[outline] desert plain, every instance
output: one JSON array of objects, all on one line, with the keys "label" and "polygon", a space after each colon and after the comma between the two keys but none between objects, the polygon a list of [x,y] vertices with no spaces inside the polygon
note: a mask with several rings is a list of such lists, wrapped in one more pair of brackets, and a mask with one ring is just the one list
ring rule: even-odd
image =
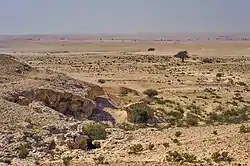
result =
[{"label": "desert plain", "polygon": [[[45,42],[39,40],[33,41],[34,37],[27,40],[20,37],[1,41],[0,74],[0,165],[42,165],[46,166],[116,165],[122,166],[143,165],[191,165],[250,165],[250,41],[239,42],[235,41],[221,42],[216,41],[202,42],[169,43],[165,42],[142,42],[100,41],[100,40],[84,42],[56,41]],[[173,56],[177,53],[186,50],[190,56],[184,62]],[[154,47],[154,51],[147,50]]]}]

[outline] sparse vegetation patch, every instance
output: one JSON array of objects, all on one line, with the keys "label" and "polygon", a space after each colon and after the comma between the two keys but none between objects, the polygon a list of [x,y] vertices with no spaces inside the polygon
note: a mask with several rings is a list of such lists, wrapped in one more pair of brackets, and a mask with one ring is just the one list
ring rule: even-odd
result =
[{"label": "sparse vegetation patch", "polygon": [[146,123],[148,121],[149,117],[148,113],[146,113],[148,112],[144,110],[139,108],[135,108],[131,110],[132,120],[134,123]]},{"label": "sparse vegetation patch", "polygon": [[176,151],[169,151],[167,155],[166,156],[166,161],[171,162],[178,162],[183,163],[187,162],[188,163],[196,163],[197,161],[197,157],[195,155],[187,153],[180,153]]},{"label": "sparse vegetation patch", "polygon": [[210,119],[221,124],[237,124],[245,122],[249,120],[250,111],[250,107],[245,107],[241,108],[233,108],[229,110],[224,111],[220,113],[215,113],[217,112],[210,113],[209,118]]}]

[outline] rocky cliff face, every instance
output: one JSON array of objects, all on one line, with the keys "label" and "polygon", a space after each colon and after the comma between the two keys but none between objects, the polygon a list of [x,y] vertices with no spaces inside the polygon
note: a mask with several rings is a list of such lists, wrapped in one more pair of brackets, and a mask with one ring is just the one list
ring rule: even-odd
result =
[{"label": "rocky cliff face", "polygon": [[41,102],[46,106],[51,108],[65,115],[73,116],[74,118],[79,119],[83,119],[89,117],[92,113],[93,108],[95,108],[95,104],[96,103],[91,100],[68,92],[58,91],[50,89],[30,89],[32,90],[17,91],[11,92],[3,97],[9,101],[14,102],[21,105],[28,105],[32,103],[33,102]]}]

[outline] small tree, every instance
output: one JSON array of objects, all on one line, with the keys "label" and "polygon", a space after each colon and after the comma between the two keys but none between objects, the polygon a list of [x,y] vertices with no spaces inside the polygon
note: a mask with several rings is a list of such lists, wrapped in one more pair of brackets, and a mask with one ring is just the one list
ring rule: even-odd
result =
[{"label": "small tree", "polygon": [[155,51],[155,48],[149,48],[148,51]]},{"label": "small tree", "polygon": [[189,58],[189,55],[187,51],[181,51],[174,55],[175,58],[180,58],[182,61],[183,63],[185,59]]},{"label": "small tree", "polygon": [[154,96],[158,95],[158,91],[157,91],[153,89],[148,89],[143,92],[143,93],[149,97],[149,98],[153,98]]}]

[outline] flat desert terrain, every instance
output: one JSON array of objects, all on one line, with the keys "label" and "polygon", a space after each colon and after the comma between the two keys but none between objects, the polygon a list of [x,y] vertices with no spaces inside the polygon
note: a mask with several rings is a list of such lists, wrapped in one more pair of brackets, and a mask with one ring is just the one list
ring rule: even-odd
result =
[{"label": "flat desert terrain", "polygon": [[[216,165],[250,166],[250,42],[201,42],[177,43],[155,42],[107,42],[103,41],[89,42],[46,42],[20,39],[13,41],[1,41],[0,72],[0,165],[35,165],[52,166],[108,165],[130,166],[135,165],[172,165],[199,165],[203,166]],[[181,51],[188,51],[188,57],[183,61],[173,56]],[[153,51],[147,50],[154,47]]]}]

